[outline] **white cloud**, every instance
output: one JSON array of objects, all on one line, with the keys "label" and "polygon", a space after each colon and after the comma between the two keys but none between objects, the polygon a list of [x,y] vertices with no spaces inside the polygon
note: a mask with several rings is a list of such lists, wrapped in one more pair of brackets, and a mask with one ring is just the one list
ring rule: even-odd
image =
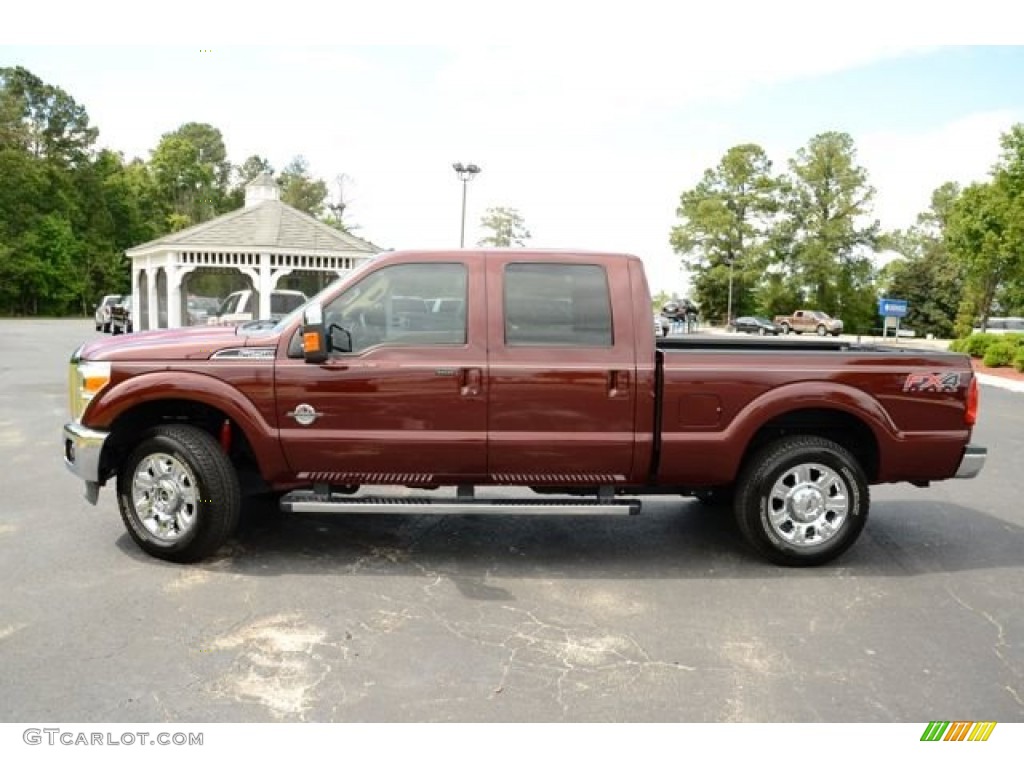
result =
[{"label": "white cloud", "polygon": [[970,115],[926,131],[914,132],[875,132],[857,138],[859,163],[869,170],[871,183],[877,190],[875,213],[885,228],[905,228],[914,224],[917,214],[929,208],[932,192],[943,183],[951,180],[963,185],[986,179],[1000,152],[999,137],[1015,123],[1024,121],[1024,110],[997,110]]}]

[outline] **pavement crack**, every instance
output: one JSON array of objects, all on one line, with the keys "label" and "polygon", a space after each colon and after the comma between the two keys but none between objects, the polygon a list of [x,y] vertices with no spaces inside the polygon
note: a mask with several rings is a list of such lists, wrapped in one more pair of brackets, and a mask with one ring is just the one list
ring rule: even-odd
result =
[{"label": "pavement crack", "polygon": [[[996,618],[986,611],[973,607],[947,586],[946,591],[961,607],[983,618],[996,629],[996,641],[993,646],[993,651],[997,657],[1016,678],[1021,678],[1021,673],[1007,657],[1004,652],[1010,649],[1010,645],[1007,640],[1005,628]],[[1021,697],[1015,689],[1009,685],[1003,685],[1019,705],[1024,706]]]}]

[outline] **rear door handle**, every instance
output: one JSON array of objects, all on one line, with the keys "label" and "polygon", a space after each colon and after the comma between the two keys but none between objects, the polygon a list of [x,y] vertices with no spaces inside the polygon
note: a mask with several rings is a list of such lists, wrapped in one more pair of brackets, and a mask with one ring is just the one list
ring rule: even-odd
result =
[{"label": "rear door handle", "polygon": [[465,396],[479,396],[482,386],[482,370],[478,368],[461,368],[459,374],[460,395]]}]

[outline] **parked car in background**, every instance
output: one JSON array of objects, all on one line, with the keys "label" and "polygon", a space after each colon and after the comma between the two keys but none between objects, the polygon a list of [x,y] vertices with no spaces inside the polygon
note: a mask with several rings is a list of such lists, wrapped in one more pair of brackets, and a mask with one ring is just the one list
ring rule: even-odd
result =
[{"label": "parked car in background", "polygon": [[189,296],[187,300],[187,316],[186,321],[189,326],[202,325],[206,325],[209,317],[214,316],[218,310],[221,304],[221,300],[215,297]]},{"label": "parked car in background", "polygon": [[129,295],[122,297],[120,301],[112,306],[110,310],[111,321],[110,324],[110,331],[112,335],[117,335],[123,333],[129,333],[133,332],[132,307],[133,301],[133,297]]},{"label": "parked car in background", "polygon": [[656,337],[663,337],[668,336],[671,329],[671,320],[668,318],[658,313],[654,313],[653,317],[654,323],[654,331]]},{"label": "parked car in background", "polygon": [[270,318],[259,318],[258,295],[255,291],[246,289],[235,292],[226,297],[215,313],[207,319],[207,325],[234,325],[258,319],[263,320],[267,319],[278,320],[306,302],[308,298],[302,292],[293,290],[275,290],[271,294]]},{"label": "parked car in background", "polygon": [[783,334],[795,333],[800,334],[806,332],[824,336],[828,335],[839,336],[843,330],[843,321],[830,316],[825,312],[814,310],[798,310],[790,316],[778,316],[774,317],[774,323],[779,325]]},{"label": "parked car in background", "polygon": [[973,328],[973,333],[990,333],[995,334],[1024,333],[1024,317],[989,317],[986,322],[984,329],[980,325]]},{"label": "parked car in background", "polygon": [[730,325],[729,330],[733,332],[738,332],[761,335],[777,335],[782,332],[781,327],[767,318],[760,316],[744,316],[736,319]]},{"label": "parked car in background", "polygon": [[111,318],[110,320],[111,307],[122,299],[122,296],[118,294],[110,294],[103,297],[99,304],[94,305],[95,312],[94,314],[95,328],[97,331],[110,332],[111,328]]}]

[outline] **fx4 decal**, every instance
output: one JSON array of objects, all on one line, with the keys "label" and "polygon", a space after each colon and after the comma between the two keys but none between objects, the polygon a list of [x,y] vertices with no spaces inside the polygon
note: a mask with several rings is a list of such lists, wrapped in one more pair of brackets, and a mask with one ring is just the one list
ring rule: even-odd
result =
[{"label": "fx4 decal", "polygon": [[936,373],[916,372],[908,375],[903,386],[903,392],[945,392],[954,393],[959,389],[961,382],[961,374],[956,372],[950,373]]}]

